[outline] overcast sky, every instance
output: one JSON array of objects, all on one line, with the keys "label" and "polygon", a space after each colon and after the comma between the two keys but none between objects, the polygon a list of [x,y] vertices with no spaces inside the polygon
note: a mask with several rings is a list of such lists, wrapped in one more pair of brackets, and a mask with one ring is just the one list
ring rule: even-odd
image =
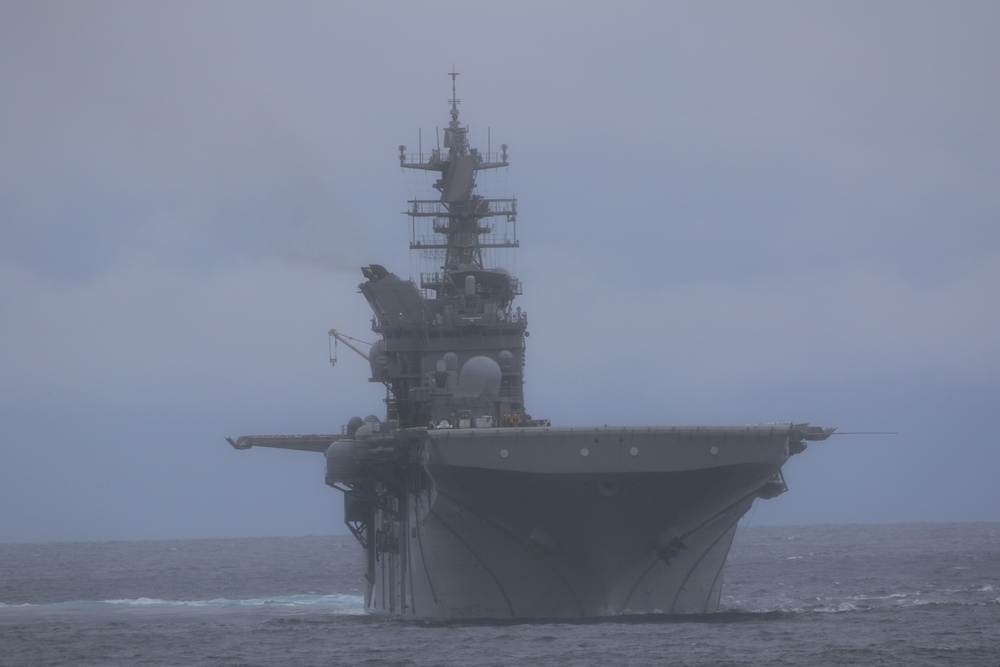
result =
[{"label": "overcast sky", "polygon": [[754,508],[750,524],[1000,520],[1000,78],[1000,5],[994,2],[518,3],[5,2],[0,14],[0,542],[324,534],[343,531],[341,494],[324,486],[322,455],[229,448],[225,435],[336,432],[351,416],[383,412],[381,385],[369,384],[365,362],[343,351],[331,370],[325,333],[331,327],[371,341],[359,267],[376,261],[408,278],[406,198],[430,196],[429,178],[398,169],[398,144],[430,146],[435,128],[447,124],[452,66],[473,145],[509,143],[511,168],[481,181],[492,196],[518,196],[521,245],[516,265],[529,322],[525,399],[530,413],[559,425],[808,422],[850,431],[898,431],[892,436],[842,435],[812,446],[784,467],[791,492]]}]

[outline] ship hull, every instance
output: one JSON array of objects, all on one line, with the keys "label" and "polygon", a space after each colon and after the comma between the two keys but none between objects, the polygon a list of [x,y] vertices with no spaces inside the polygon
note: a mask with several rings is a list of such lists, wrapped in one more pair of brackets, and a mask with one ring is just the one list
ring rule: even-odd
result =
[{"label": "ship hull", "polygon": [[378,263],[360,267],[365,280],[357,286],[373,311],[371,330],[378,339],[364,352],[358,341],[331,328],[331,362],[335,362],[338,341],[368,360],[371,381],[385,386],[385,418],[353,416],[338,433],[291,436],[244,436],[228,440],[236,450],[259,446],[322,452],[326,459],[326,483],[344,493],[344,522],[365,551],[366,610],[373,613],[426,619],[585,618],[630,613],[705,613],[718,609],[724,565],[738,521],[757,498],[772,498],[786,490],[780,468],[789,456],[805,450],[804,440],[823,440],[834,431],[806,424],[723,426],[557,428],[526,411],[524,384],[528,314],[513,304],[522,284],[507,268],[483,262],[517,249],[517,199],[488,198],[475,193],[477,172],[508,167],[506,144],[498,154],[474,149],[459,115],[455,72],[451,72],[452,96],[443,146],[414,154],[399,146],[400,167],[435,174],[433,198],[409,199],[410,247],[425,264],[418,281],[402,279]]},{"label": "ship hull", "polygon": [[404,497],[393,512],[378,510],[373,518],[378,530],[395,538],[373,541],[393,546],[370,553],[366,605],[368,612],[430,619],[583,618],[632,613],[707,613],[718,609],[724,565],[738,521],[788,458],[788,428],[761,427],[719,428],[651,428],[450,430],[429,433],[419,457],[428,483]]}]

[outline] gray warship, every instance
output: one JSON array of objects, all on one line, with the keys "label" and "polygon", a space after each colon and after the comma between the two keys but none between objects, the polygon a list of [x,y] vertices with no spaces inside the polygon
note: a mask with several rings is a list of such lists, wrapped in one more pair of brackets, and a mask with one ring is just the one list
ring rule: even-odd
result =
[{"label": "gray warship", "polygon": [[227,440],[234,448],[277,447],[325,454],[326,483],[343,493],[344,521],[364,551],[365,608],[367,612],[420,619],[474,619],[589,618],[631,613],[700,614],[718,610],[725,561],[739,520],[758,498],[771,499],[787,490],[781,468],[788,458],[834,431],[798,422],[725,426],[557,426],[526,413],[523,386],[528,315],[512,304],[522,285],[507,269],[486,264],[483,256],[516,249],[516,199],[489,199],[475,193],[477,172],[508,167],[507,145],[496,154],[469,147],[468,128],[459,123],[456,72],[451,73],[450,121],[437,148],[412,154],[399,146],[400,166],[435,173],[438,197],[408,201],[412,249],[436,269],[406,281],[376,263],[362,268],[360,290],[374,311],[371,328],[378,340],[367,351],[355,340],[332,328],[332,348],[339,341],[370,361],[371,381],[386,386],[385,417],[352,418],[338,433],[317,435],[247,435]]}]

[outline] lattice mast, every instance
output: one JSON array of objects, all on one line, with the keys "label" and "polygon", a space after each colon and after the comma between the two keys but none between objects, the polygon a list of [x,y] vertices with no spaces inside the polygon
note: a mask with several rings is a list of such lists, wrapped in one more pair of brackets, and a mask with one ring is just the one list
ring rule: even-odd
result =
[{"label": "lattice mast", "polygon": [[[413,199],[408,201],[411,221],[411,250],[420,251],[425,258],[441,261],[437,267],[441,272],[421,273],[420,288],[433,291],[439,300],[458,296],[464,287],[456,274],[487,269],[483,260],[483,249],[491,248],[510,249],[520,246],[516,237],[516,198],[493,199],[474,194],[476,173],[481,170],[507,167],[507,145],[503,143],[499,156],[492,155],[488,149],[485,155],[468,144],[468,128],[460,125],[456,87],[457,72],[448,73],[452,78],[451,119],[444,133],[444,153],[439,145],[425,158],[422,151],[408,158],[405,145],[399,146],[400,165],[404,168],[438,172],[442,175],[432,186],[442,194],[438,200]],[[518,281],[511,280],[511,294],[504,299],[503,308],[508,306],[514,294],[520,293]]]}]

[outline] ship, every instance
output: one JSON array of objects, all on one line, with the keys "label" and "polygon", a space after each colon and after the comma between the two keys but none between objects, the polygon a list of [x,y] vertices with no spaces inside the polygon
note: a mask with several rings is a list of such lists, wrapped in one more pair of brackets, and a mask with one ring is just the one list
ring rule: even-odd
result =
[{"label": "ship", "polygon": [[432,270],[404,280],[377,263],[363,267],[359,289],[373,310],[371,329],[377,340],[368,346],[336,329],[329,330],[332,362],[338,341],[369,361],[372,381],[385,386],[385,416],[352,417],[338,433],[305,435],[246,435],[226,440],[238,450],[269,446],[324,454],[326,484],[343,493],[344,522],[363,550],[364,603],[366,612],[415,619],[581,619],[629,614],[701,614],[718,611],[725,564],[739,520],[757,500],[774,498],[787,490],[781,466],[811,441],[826,439],[834,430],[796,422],[741,425],[561,426],[527,413],[523,396],[528,315],[513,303],[522,285],[509,269],[489,261],[518,249],[516,198],[488,198],[476,193],[477,173],[509,167],[507,144],[482,152],[470,146],[468,127],[460,124],[455,72],[451,72],[450,120],[428,152],[399,147],[399,163],[405,169],[432,172],[434,197],[408,200],[410,247]]}]

